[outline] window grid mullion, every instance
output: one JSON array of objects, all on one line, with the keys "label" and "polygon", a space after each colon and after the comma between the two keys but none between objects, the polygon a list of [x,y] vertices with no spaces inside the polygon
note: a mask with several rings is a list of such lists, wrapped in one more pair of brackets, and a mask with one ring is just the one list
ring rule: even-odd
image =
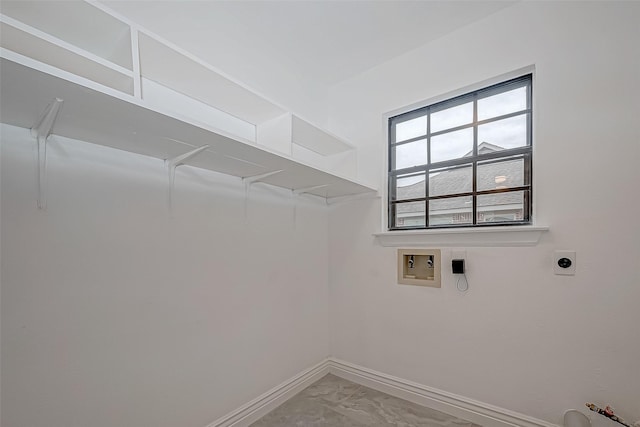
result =
[{"label": "window grid mullion", "polygon": [[531,192],[532,184],[531,177],[532,179],[532,172],[531,168],[532,162],[532,153],[530,153],[524,157],[524,184],[530,189],[524,192],[524,199],[523,220],[529,221],[531,218],[531,205],[530,201],[532,196]]},{"label": "window grid mullion", "polygon": [[427,142],[427,167],[425,173],[425,227],[430,227],[429,214],[429,209],[430,201],[429,197],[430,193],[430,181],[429,176],[430,178],[431,150],[431,113],[429,108],[427,111],[427,136],[426,134]]},{"label": "window grid mullion", "polygon": [[[393,175],[390,173],[396,169],[394,148],[392,144],[389,144],[388,151],[388,170],[389,168],[388,185],[387,199],[388,204],[387,215],[388,215],[387,222],[388,227],[392,228],[397,226],[395,216],[395,205],[391,203],[392,197],[392,186],[397,181],[397,176]],[[389,120],[388,130],[391,141],[396,142],[396,131],[395,133],[396,123]]]},{"label": "window grid mullion", "polygon": [[[530,109],[522,110],[482,120],[473,120],[472,122],[462,125],[433,132],[432,136],[437,136],[462,130],[470,128],[476,126],[478,126],[511,118],[520,116],[525,115],[530,113]],[[418,136],[413,138],[402,141],[396,144],[400,145],[401,144],[413,142],[424,138],[424,136]]]},{"label": "window grid mullion", "polygon": [[526,146],[512,149],[504,150],[500,152],[488,154],[483,154],[477,157],[473,156],[469,157],[453,159],[436,163],[431,165],[420,165],[392,171],[388,172],[393,175],[401,175],[417,173],[424,171],[428,169],[432,170],[449,168],[461,165],[469,164],[475,161],[484,162],[490,160],[494,160],[497,162],[501,160],[507,160],[511,157],[516,158],[527,154],[531,152],[531,148]]},{"label": "window grid mullion", "polygon": [[477,109],[477,93],[475,93],[473,101],[473,121],[474,125],[473,130],[473,152],[474,160],[472,164],[472,190],[473,194],[472,199],[472,224],[477,226],[477,168],[478,146],[478,140],[477,142],[478,135],[477,116],[478,118]]},{"label": "window grid mullion", "polygon": [[390,172],[396,169],[394,150],[394,146],[396,139],[396,131],[395,133],[396,124],[390,121],[388,132],[389,130],[390,137],[393,143],[389,145],[388,154],[388,166]]}]

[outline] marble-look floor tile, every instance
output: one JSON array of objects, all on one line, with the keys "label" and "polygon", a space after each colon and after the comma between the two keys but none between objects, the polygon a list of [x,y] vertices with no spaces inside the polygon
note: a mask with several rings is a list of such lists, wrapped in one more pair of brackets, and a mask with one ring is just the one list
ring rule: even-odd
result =
[{"label": "marble-look floor tile", "polygon": [[333,409],[351,419],[370,426],[425,427],[440,427],[444,426],[459,427],[480,427],[472,423],[432,409],[361,386],[360,390],[346,400],[336,405]]},{"label": "marble-look floor tile", "polygon": [[335,403],[341,402],[354,394],[360,389],[359,385],[343,379],[339,377],[329,374],[305,389],[298,395],[311,398],[319,398],[328,402]]},{"label": "marble-look floor tile", "polygon": [[333,427],[359,427],[363,426],[380,427],[392,426],[399,427],[481,427],[470,422],[380,392],[351,382],[332,375],[327,375],[254,423],[251,427],[286,427],[290,426]]},{"label": "marble-look floor tile", "polygon": [[283,404],[251,425],[251,427],[282,427],[286,426],[307,427],[332,427],[336,426],[353,427],[363,427],[365,425],[335,411],[317,399],[302,397],[298,395]]}]

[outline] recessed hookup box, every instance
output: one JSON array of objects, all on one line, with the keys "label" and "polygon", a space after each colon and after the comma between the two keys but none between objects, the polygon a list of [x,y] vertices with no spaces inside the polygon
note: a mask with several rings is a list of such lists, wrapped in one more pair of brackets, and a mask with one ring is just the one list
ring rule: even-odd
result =
[{"label": "recessed hookup box", "polygon": [[398,284],[434,287],[441,288],[441,251],[438,249],[398,249]]}]

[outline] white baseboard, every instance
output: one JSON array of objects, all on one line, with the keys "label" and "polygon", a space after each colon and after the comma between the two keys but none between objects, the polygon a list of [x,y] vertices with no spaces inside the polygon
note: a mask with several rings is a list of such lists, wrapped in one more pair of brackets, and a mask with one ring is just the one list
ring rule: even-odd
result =
[{"label": "white baseboard", "polygon": [[399,378],[334,358],[328,358],[277,386],[245,405],[211,423],[206,427],[246,427],[324,376],[329,373],[376,390],[470,421],[485,427],[561,427],[554,424],[512,411]]},{"label": "white baseboard", "polygon": [[560,426],[519,413],[440,390],[389,375],[331,357],[328,361],[329,367],[329,373],[385,393],[470,421],[485,427],[560,427]]},{"label": "white baseboard", "polygon": [[211,423],[206,427],[246,427],[294,396],[305,388],[317,381],[329,373],[328,366],[328,359],[326,359],[316,365],[307,369],[295,376],[275,387],[248,403]]}]

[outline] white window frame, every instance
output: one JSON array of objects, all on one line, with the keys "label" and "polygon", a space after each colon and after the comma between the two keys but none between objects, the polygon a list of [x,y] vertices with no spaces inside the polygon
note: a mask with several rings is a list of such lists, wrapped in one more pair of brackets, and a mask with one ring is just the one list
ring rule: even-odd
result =
[{"label": "white window frame", "polygon": [[[532,184],[532,202],[530,214],[530,225],[516,225],[508,227],[497,226],[411,230],[407,229],[389,231],[388,204],[388,151],[389,138],[388,129],[388,122],[391,117],[449,99],[527,74],[532,74],[532,85],[536,87],[536,77],[535,66],[531,65],[503,74],[412,104],[388,112],[382,116],[382,127],[384,135],[381,182],[381,188],[385,188],[382,195],[380,232],[373,234],[379,245],[387,247],[398,247],[410,245],[414,247],[495,247],[536,246],[542,234],[549,230],[548,226],[541,224],[537,221],[538,215],[536,172],[538,167],[534,162]],[[536,131],[537,115],[533,115],[533,125],[532,156],[536,158]],[[534,90],[532,101],[533,110],[536,111],[536,93]]]},{"label": "white window frame", "polygon": [[[424,107],[410,108],[387,119],[387,168],[385,172],[387,180],[386,190],[387,220],[387,230],[427,229],[463,227],[481,227],[501,225],[527,225],[532,224],[531,200],[533,187],[532,178],[532,127],[533,102],[532,97],[532,72],[489,85],[466,91],[461,95],[454,96],[438,102],[426,102]],[[433,114],[433,108],[441,109],[472,102],[475,115],[476,97],[510,90],[509,87],[523,87],[527,88],[527,104],[522,112],[511,113],[487,120],[477,120],[474,114],[473,122],[460,127],[474,132],[473,151],[462,158],[433,162],[429,155],[429,160],[414,167],[404,167],[396,168],[391,162],[395,148],[405,146],[415,141],[429,141],[429,135],[449,134],[459,128],[434,132],[428,129],[426,138],[417,134],[415,138],[396,141],[394,131],[395,125],[417,117],[428,117]],[[480,154],[479,148],[481,145],[476,133],[479,126],[485,122],[493,122],[512,116],[525,118],[527,124],[526,133],[527,143],[521,147]],[[510,159],[521,160],[524,168],[521,183],[502,188],[481,189],[477,169],[483,164],[490,164]],[[500,196],[500,194],[522,194],[523,217],[508,221],[484,222],[480,220],[481,198]],[[470,188],[434,195],[429,189],[429,185],[434,183],[427,177],[433,172],[459,169],[462,165],[471,172]],[[464,199],[472,201],[472,223],[432,222],[438,217],[432,217],[428,207],[432,204],[451,204]],[[395,181],[396,177],[416,175],[418,177],[426,173],[423,182],[426,186],[423,191],[409,197],[395,198],[396,185]],[[401,213],[396,214],[396,209],[406,206],[419,206],[424,203],[426,210],[420,215],[424,223],[399,223]],[[428,194],[422,194],[426,189]]]}]

